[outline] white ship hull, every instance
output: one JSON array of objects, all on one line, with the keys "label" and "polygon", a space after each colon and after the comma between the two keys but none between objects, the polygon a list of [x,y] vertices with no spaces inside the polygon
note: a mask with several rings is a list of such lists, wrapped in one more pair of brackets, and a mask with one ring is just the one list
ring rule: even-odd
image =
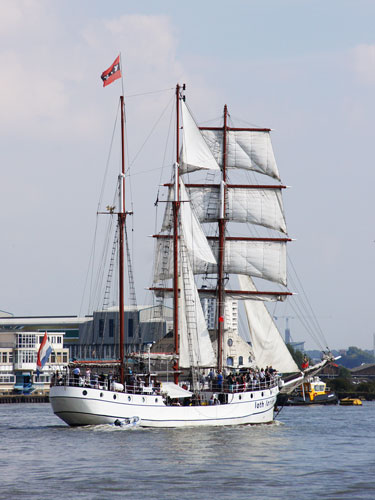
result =
[{"label": "white ship hull", "polygon": [[160,395],[122,393],[91,388],[64,386],[52,386],[50,392],[50,400],[54,413],[70,426],[113,424],[117,419],[136,417],[140,418],[140,426],[164,428],[170,427],[205,426],[215,426],[269,423],[273,421],[273,413],[278,391],[277,387],[254,391],[228,394],[228,403],[219,405],[181,406],[167,406]]}]

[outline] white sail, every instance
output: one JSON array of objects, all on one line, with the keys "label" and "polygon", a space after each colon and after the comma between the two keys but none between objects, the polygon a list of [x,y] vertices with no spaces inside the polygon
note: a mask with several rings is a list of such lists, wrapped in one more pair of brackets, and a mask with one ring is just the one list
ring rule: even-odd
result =
[{"label": "white sail", "polygon": [[[225,243],[224,273],[243,274],[250,276],[262,278],[273,282],[277,282],[285,286],[287,282],[286,271],[286,242],[277,240],[264,241],[244,240],[233,240],[227,239]],[[210,264],[206,264],[202,267],[199,263],[194,261],[193,269],[195,274],[212,274],[217,272],[217,268]],[[215,256],[217,256],[219,243],[217,239],[209,241]]]},{"label": "white sail", "polygon": [[[287,373],[298,372],[299,370],[284,342],[272,318],[264,304],[258,301],[247,300],[244,302],[256,365],[260,368],[265,367],[270,365],[282,373]],[[239,275],[240,288],[243,290],[256,290],[254,283],[249,276]]]},{"label": "white sail", "polygon": [[[250,223],[277,230],[287,234],[286,222],[285,222],[281,192],[281,189],[261,188],[247,188],[227,187],[226,210],[226,220],[243,223]],[[187,187],[190,199],[195,212],[200,222],[213,222],[218,220],[220,207],[220,195],[219,186],[206,186],[202,187]]]},{"label": "white sail", "polygon": [[[181,291],[180,296],[180,326],[179,330],[180,334],[180,341],[179,364],[181,368],[188,368],[192,366],[198,367],[211,366],[215,366],[216,362],[214,353],[203,312],[197,289],[194,281],[194,277],[187,252],[182,247],[181,257],[181,272],[180,287]],[[182,246],[185,244],[181,242]]]},{"label": "white sail", "polygon": [[[227,168],[238,168],[255,171],[274,178],[280,180],[279,174],[274,155],[269,132],[261,130],[229,130],[227,133]],[[218,164],[221,165],[223,156],[223,130],[202,130],[202,134],[205,138]]]},{"label": "white sail", "polygon": [[[225,247],[224,268],[224,273],[242,274],[265,279],[270,281],[279,283],[285,286],[287,285],[286,265],[286,242],[277,240],[264,241],[244,240],[231,240],[227,239]],[[158,238],[157,247],[157,253],[154,272],[154,282],[172,278],[173,264],[173,260],[171,239],[165,238]],[[193,256],[193,270],[194,274],[213,274],[217,273],[217,265],[205,262]],[[218,240],[209,240],[214,256],[217,258],[218,254]]]},{"label": "white sail", "polygon": [[220,168],[211,151],[204,139],[200,131],[192,117],[185,103],[182,100],[181,104],[183,124],[183,143],[180,161],[180,173],[192,172],[199,169],[220,170]]},{"label": "white sail", "polygon": [[217,263],[210,246],[192,207],[187,193],[184,184],[181,179],[180,184],[180,198],[181,202],[180,211],[181,228],[189,255],[191,255],[195,262],[208,263],[216,265]]},{"label": "white sail", "polygon": [[[191,205],[184,183],[180,179],[180,226],[187,250],[193,262],[199,267],[204,267],[209,264],[216,267],[216,261],[211,248]],[[159,238],[157,243],[154,276],[154,282],[158,282],[172,277],[173,267],[173,246],[170,238]],[[168,203],[166,208],[162,230],[169,229],[170,208]]]}]

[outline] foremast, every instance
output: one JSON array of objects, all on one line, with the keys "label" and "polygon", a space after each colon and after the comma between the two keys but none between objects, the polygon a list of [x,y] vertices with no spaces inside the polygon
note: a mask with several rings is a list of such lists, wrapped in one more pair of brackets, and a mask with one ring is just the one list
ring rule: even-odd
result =
[{"label": "foremast", "polygon": [[225,237],[226,223],[225,219],[226,197],[226,180],[227,138],[227,120],[228,114],[227,105],[224,105],[224,112],[223,139],[223,151],[221,175],[220,194],[220,207],[218,224],[219,232],[218,272],[218,280],[217,287],[218,291],[217,306],[217,366],[219,371],[222,371],[223,365],[223,349],[224,327],[225,299],[224,267],[225,245]]}]

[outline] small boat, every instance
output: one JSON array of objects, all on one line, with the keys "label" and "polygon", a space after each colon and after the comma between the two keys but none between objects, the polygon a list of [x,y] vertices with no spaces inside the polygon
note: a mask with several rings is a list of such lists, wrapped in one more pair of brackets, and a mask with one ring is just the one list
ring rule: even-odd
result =
[{"label": "small boat", "polygon": [[137,427],[140,423],[140,419],[137,415],[133,417],[127,418],[120,418],[116,419],[113,423],[114,426],[119,427],[127,428],[132,427]]},{"label": "small boat", "polygon": [[320,378],[316,376],[305,382],[293,393],[283,398],[282,394],[277,403],[286,406],[311,405],[321,405],[336,404],[338,403],[338,399],[335,393],[330,390],[325,383]]},{"label": "small boat", "polygon": [[340,399],[340,400],[339,404],[345,406],[362,406],[362,403],[361,399],[357,398],[353,398],[345,397],[347,398]]}]

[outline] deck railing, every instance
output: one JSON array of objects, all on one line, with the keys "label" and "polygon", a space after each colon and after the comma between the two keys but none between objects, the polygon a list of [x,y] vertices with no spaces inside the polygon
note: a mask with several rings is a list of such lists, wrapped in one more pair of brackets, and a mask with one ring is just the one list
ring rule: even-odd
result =
[{"label": "deck railing", "polygon": [[[163,390],[163,386],[147,385],[143,383],[126,383],[123,385],[111,380],[99,380],[95,378],[87,379],[86,377],[78,376],[69,377],[65,376],[58,377],[54,376],[51,381],[51,386],[68,386],[98,389],[107,391],[124,392],[134,394],[160,394]],[[225,381],[222,385],[209,381],[201,383],[198,392],[230,393],[240,393],[248,391],[255,391],[273,388],[278,385],[278,378],[274,377],[269,380],[261,381],[256,380],[244,383],[237,383],[229,384]]]}]

